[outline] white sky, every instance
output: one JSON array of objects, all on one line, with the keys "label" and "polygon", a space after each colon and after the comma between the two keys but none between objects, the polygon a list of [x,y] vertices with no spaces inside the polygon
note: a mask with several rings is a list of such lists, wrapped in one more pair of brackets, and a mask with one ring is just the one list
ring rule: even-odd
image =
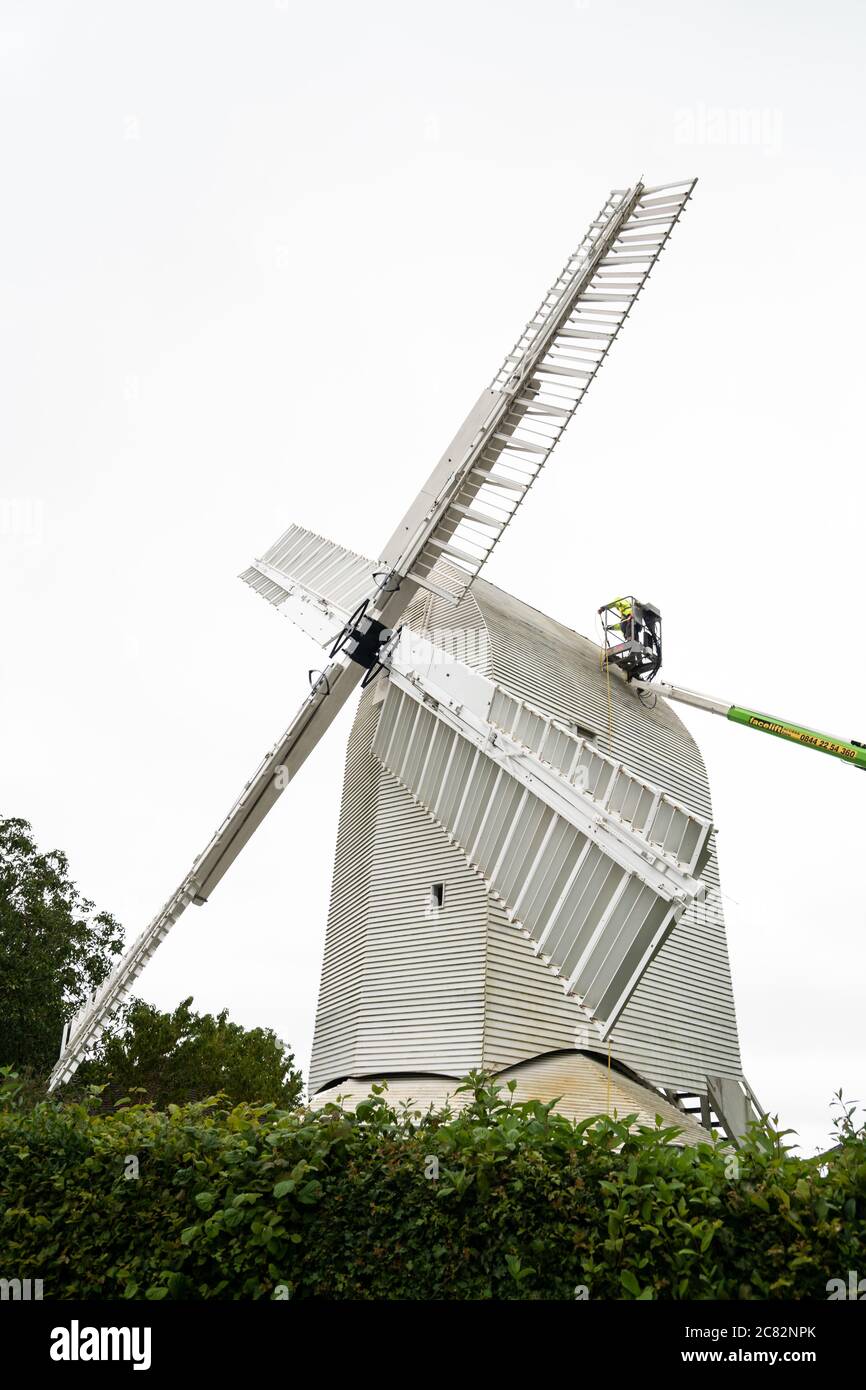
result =
[{"label": "white sky", "polygon": [[[855,260],[864,224],[864,8],[856,3],[569,0],[406,3],[4,3],[0,12],[0,113],[5,211],[0,232],[2,687],[0,810],[30,818],[41,846],[66,849],[78,885],[136,934],[175,887],[305,693],[318,651],[234,577],[293,520],[369,554],[377,551],[612,187],[699,175],[695,197],[608,364],[486,573],[489,579],[586,633],[601,600],[633,590],[663,608],[667,678],[849,737],[866,738],[862,601],[862,287]],[[866,947],[862,836],[866,781],[841,764],[687,711],[708,763],[714,794],[745,1075],[810,1150],[827,1136],[832,1091],[864,1099]],[[349,710],[203,910],[187,913],[139,984],[141,993],[166,1008],[192,993],[198,1007],[276,1028],[308,1066]]]}]

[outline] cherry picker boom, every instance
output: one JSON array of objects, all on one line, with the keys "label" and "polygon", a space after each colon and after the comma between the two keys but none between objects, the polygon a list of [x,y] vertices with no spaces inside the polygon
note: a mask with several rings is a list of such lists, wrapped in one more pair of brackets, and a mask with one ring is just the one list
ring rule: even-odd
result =
[{"label": "cherry picker boom", "polygon": [[[726,718],[731,721],[838,758],[855,767],[866,768],[866,745],[855,740],[848,741],[772,716],[705,695],[659,680],[652,688],[652,692]],[[646,682],[637,681],[639,700],[646,701]]]},{"label": "cherry picker boom", "polygon": [[656,694],[726,718],[730,721],[838,758],[855,767],[866,768],[866,745],[856,740],[846,740],[785,720],[659,680],[649,689],[662,664],[662,624],[660,610],[653,605],[641,602],[631,594],[611,601],[598,610],[604,639],[603,662],[618,668],[629,683],[634,683],[638,697],[646,705],[654,704]]}]

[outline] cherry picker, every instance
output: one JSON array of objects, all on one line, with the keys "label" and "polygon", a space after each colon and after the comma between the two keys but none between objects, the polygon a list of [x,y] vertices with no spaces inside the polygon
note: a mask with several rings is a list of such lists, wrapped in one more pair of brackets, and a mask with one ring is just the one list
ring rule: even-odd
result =
[{"label": "cherry picker", "polygon": [[621,669],[628,682],[635,682],[637,697],[646,704],[654,703],[656,694],[726,718],[733,722],[838,758],[855,767],[866,768],[866,744],[853,739],[846,740],[776,717],[662,681],[657,681],[650,692],[648,687],[658,673],[662,662],[661,613],[654,605],[640,602],[632,595],[611,600],[599,609],[604,640],[603,662]]}]

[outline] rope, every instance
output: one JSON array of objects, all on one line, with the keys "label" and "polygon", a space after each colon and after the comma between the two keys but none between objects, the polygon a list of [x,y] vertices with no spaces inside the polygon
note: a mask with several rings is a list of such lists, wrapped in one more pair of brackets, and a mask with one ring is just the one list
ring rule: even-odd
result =
[{"label": "rope", "polygon": [[606,678],[607,696],[608,726],[608,754],[613,757],[613,719],[611,685],[609,666],[609,662],[605,659],[604,666]]},{"label": "rope", "polygon": [[608,752],[611,757],[613,753],[613,722],[612,699],[609,664],[604,644],[605,638],[602,630],[602,645],[600,645],[600,666],[604,671],[606,679],[607,707]]},{"label": "rope", "polygon": [[611,1090],[611,1041],[609,1038],[608,1049],[607,1084],[607,1115],[610,1116]]}]

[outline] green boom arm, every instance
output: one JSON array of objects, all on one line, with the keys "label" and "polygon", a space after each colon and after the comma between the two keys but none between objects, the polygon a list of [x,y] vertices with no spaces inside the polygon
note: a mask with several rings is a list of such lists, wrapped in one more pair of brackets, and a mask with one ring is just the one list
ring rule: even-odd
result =
[{"label": "green boom arm", "polygon": [[[651,690],[664,696],[722,716],[729,720],[838,758],[855,767],[866,768],[866,747],[783,720],[657,680]],[[648,687],[641,682],[634,683],[641,687],[639,698],[645,701]]]},{"label": "green boom arm", "polygon": [[730,706],[726,717],[730,720],[839,758],[858,767],[866,767],[866,748],[844,740],[737,706]]}]

